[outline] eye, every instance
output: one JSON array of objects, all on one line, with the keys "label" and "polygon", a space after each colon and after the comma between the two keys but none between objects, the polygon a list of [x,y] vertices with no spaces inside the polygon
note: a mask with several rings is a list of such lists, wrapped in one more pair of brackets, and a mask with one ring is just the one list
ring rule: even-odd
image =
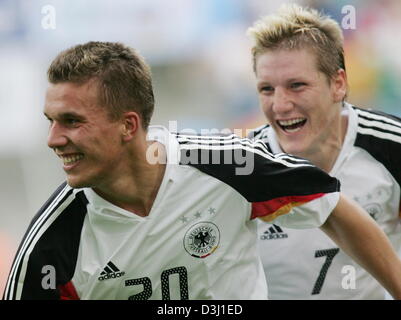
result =
[{"label": "eye", "polygon": [[259,92],[261,93],[265,93],[269,94],[273,92],[274,90],[275,89],[271,86],[263,86],[259,88]]},{"label": "eye", "polygon": [[78,119],[72,118],[66,118],[64,121],[67,126],[73,127],[77,127],[77,125],[78,125],[80,121]]},{"label": "eye", "polygon": [[291,83],[290,88],[293,89],[298,89],[306,85],[306,83],[300,82],[293,82],[295,83]]}]

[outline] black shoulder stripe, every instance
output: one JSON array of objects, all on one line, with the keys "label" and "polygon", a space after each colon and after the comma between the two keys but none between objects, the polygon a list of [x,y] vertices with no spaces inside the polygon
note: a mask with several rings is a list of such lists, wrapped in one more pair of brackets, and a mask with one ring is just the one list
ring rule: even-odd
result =
[{"label": "black shoulder stripe", "polygon": [[356,112],[358,116],[358,123],[367,126],[374,128],[382,128],[390,132],[397,133],[401,133],[401,118],[381,112],[380,111],[366,110],[359,108],[353,107]]},{"label": "black shoulder stripe", "polygon": [[[56,190],[39,210],[36,214],[31,221],[15,255],[11,270],[9,276],[4,294],[3,299],[15,299],[16,289],[16,279],[18,279],[20,273],[24,255],[32,240],[36,236],[37,230],[36,225],[41,225],[46,222],[48,218],[72,193],[72,189],[65,194],[65,192],[63,198],[59,198],[64,194],[62,192],[65,188],[67,184],[64,181]],[[47,215],[42,217],[42,216],[50,206],[53,206],[51,213]]]},{"label": "black shoulder stripe", "polygon": [[282,159],[289,163],[295,164],[299,164],[303,163],[306,164],[310,164],[310,162],[308,160],[292,155],[284,153],[278,153],[273,155],[276,157],[274,158],[278,159]]},{"label": "black shoulder stripe", "polygon": [[253,137],[253,141],[258,141],[258,140],[262,141],[265,145],[269,153],[273,153],[272,149],[271,148],[268,140],[267,135],[264,134],[264,132],[261,132],[257,137],[256,135],[254,139]]},{"label": "black shoulder stripe", "polygon": [[[58,287],[65,284],[71,280],[74,274],[78,255],[82,226],[87,212],[86,206],[88,202],[83,192],[84,191],[80,191],[73,200],[54,221],[44,233],[34,247],[30,255],[21,297],[22,300],[30,299],[60,299],[60,294]],[[56,289],[46,289],[42,288],[42,281],[43,275],[42,270],[43,266],[50,266],[54,267],[56,278]]]},{"label": "black shoulder stripe", "polygon": [[269,152],[272,153],[273,153],[273,152],[270,146],[267,141],[263,140],[263,141],[266,145],[268,149]]},{"label": "black shoulder stripe", "polygon": [[390,124],[399,127],[401,127],[401,118],[394,115],[387,114],[387,113],[375,110],[369,110],[356,107],[352,107],[357,111],[359,117],[363,118],[367,120],[373,120],[381,122],[386,124]]},{"label": "black shoulder stripe", "polygon": [[213,147],[216,149],[226,149],[224,150],[233,149],[233,145],[240,146],[245,146],[251,149],[256,149],[266,153],[272,153],[270,148],[263,140],[257,141],[259,140],[252,140],[248,138],[241,138],[232,134],[229,139],[220,140],[216,139],[209,138],[205,140],[206,139],[200,139],[192,137],[184,136],[178,137],[177,139],[182,148],[191,148],[185,145],[199,146],[199,148],[202,148],[202,145],[206,145],[208,149],[213,149]]},{"label": "black shoulder stripe", "polygon": [[[213,144],[214,140],[201,141],[182,138],[177,139],[180,144],[181,151],[185,150],[185,152],[181,152],[181,163],[185,164],[189,162],[194,163],[205,163],[209,161],[214,164],[221,163],[220,159],[233,159],[241,160],[251,158],[253,159],[253,154],[257,153],[271,161],[279,162],[287,166],[308,165],[312,165],[306,160],[302,159],[286,154],[273,155],[268,149],[267,145],[261,140],[251,140],[247,138],[240,138],[237,136],[233,136],[232,139],[220,144]],[[226,164],[231,164],[232,162],[223,161]],[[224,158],[219,156],[224,154]]]},{"label": "black shoulder stripe", "polygon": [[244,139],[239,137],[235,135],[225,136],[224,137],[218,136],[193,136],[179,135],[181,136],[177,136],[177,141],[181,144],[197,144],[218,145],[224,145],[229,144],[244,143],[249,140],[249,143],[253,143],[248,139]]},{"label": "black shoulder stripe", "polygon": [[[68,232],[73,233],[82,223],[78,220],[81,212],[86,211],[86,205],[87,201],[82,191],[73,196],[73,188],[67,187],[64,182],[42,207],[33,219],[21,243],[14,260],[5,291],[4,299],[40,299],[44,291],[38,281],[38,277],[44,277],[41,272],[42,264],[32,267],[38,261],[46,262],[42,258],[38,259],[36,256],[38,252],[43,256],[49,253],[46,249],[58,247],[54,252],[61,250],[66,253],[71,252],[72,244],[75,242],[68,236],[64,237],[63,234]],[[58,227],[56,234],[52,231],[60,220],[66,219],[70,219],[61,226]],[[49,294],[48,298],[57,298],[54,290],[45,290]],[[67,273],[62,270],[57,270],[57,277],[63,277]],[[78,205],[80,209],[68,214],[70,208]],[[57,236],[54,239],[43,241],[52,234]],[[56,261],[52,261],[47,264],[55,266]],[[22,290],[17,284],[24,283]],[[68,224],[69,221],[75,221],[75,223]],[[33,284],[31,279],[36,279]]]},{"label": "black shoulder stripe", "polygon": [[173,134],[179,139],[181,138],[183,139],[202,140],[206,140],[210,139],[215,140],[226,140],[233,139],[231,138],[238,136],[232,133],[228,134],[221,133],[217,134],[193,134],[177,133]]},{"label": "black shoulder stripe", "polygon": [[270,126],[271,125],[267,124],[253,130],[248,134],[247,138],[254,140],[262,140],[266,145],[269,152],[272,153],[272,150],[269,144],[269,142],[267,136],[267,131]]},{"label": "black shoulder stripe", "polygon": [[[400,121],[401,119],[400,119],[394,116],[390,117],[386,117],[381,113],[375,113],[371,112],[371,114],[363,113],[359,113],[358,117],[369,121],[373,121],[385,124],[393,125],[393,126],[401,128],[401,122],[400,123],[396,123]],[[379,117],[374,117],[372,116],[376,115]]]},{"label": "black shoulder stripe", "polygon": [[[229,185],[237,191],[250,202],[268,201],[275,198],[298,195],[297,196],[336,192],[339,190],[339,182],[305,160],[298,162],[292,163],[274,155],[268,155],[256,149],[250,149],[243,146],[236,146],[238,149],[224,150],[213,148],[209,149],[203,145],[191,150],[183,148],[181,150],[181,164],[190,165],[207,174]],[[209,159],[228,159],[232,159],[232,162],[213,162]],[[190,161],[183,163],[182,159],[187,159],[196,161]],[[238,169],[246,169],[239,174]],[[192,155],[187,155],[187,151],[191,151]],[[291,157],[286,154],[285,157]],[[209,161],[201,161],[205,159]]]},{"label": "black shoulder stripe", "polygon": [[401,187],[401,144],[387,139],[383,139],[376,137],[372,135],[367,135],[358,133],[356,138],[355,145],[365,150],[375,158],[379,162],[383,164],[386,168],[392,175]]},{"label": "black shoulder stripe", "polygon": [[[30,224],[28,228],[28,230],[32,228],[33,225],[40,217],[50,205],[67,185],[67,183],[63,182],[50,197],[42,206],[38,211],[36,214],[32,219]],[[57,205],[54,209],[53,211],[57,209],[63,202],[72,192],[72,188],[64,197],[65,198],[60,201],[59,201]],[[23,241],[25,240],[26,234],[24,235]]]},{"label": "black shoulder stripe", "polygon": [[393,131],[394,130],[389,130],[389,129],[385,127],[381,127],[372,125],[367,125],[360,123],[359,123],[358,127],[368,129],[374,130],[380,132],[389,134],[401,137],[401,133]]},{"label": "black shoulder stripe", "polygon": [[[386,114],[382,112],[366,110],[356,108],[358,115],[358,131],[355,143],[355,146],[359,147],[365,150],[380,163],[382,163],[395,179],[401,187],[401,136],[400,131],[401,119],[397,117]],[[372,125],[368,122],[365,121],[376,122],[376,125]],[[378,126],[377,122],[381,122],[383,125]]]}]

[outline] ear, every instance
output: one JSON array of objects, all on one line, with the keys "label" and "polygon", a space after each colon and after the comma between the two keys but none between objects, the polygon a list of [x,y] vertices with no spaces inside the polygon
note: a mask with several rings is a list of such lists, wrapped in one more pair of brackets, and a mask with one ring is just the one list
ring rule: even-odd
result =
[{"label": "ear", "polygon": [[122,137],[123,141],[127,142],[133,139],[138,132],[142,127],[141,123],[141,119],[137,112],[133,112],[135,111],[131,111],[129,112],[125,112],[122,117],[123,122],[122,125]]},{"label": "ear", "polygon": [[341,69],[339,69],[336,74],[332,79],[332,84],[331,82],[333,93],[333,98],[334,102],[339,102],[343,101],[346,95],[347,91],[347,78],[345,70]]}]

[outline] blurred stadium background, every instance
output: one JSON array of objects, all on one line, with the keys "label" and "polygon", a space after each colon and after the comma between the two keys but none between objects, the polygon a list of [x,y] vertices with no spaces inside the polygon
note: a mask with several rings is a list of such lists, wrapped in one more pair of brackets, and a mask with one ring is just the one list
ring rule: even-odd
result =
[{"label": "blurred stadium background", "polygon": [[[152,67],[156,100],[155,114],[152,123],[168,126],[170,120],[178,121],[178,129],[227,128],[252,128],[264,123],[263,116],[259,110],[251,64],[250,41],[245,34],[247,28],[259,17],[271,13],[285,1],[247,0],[79,0],[31,0],[0,0],[0,201],[1,205],[0,224],[0,294],[2,292],[11,261],[24,232],[33,216],[50,194],[64,179],[60,163],[46,146],[47,122],[42,113],[48,65],[58,52],[70,46],[92,40],[121,41],[139,50]],[[401,1],[397,0],[322,0],[310,1],[292,1],[323,10],[341,23],[344,15],[341,8],[352,4],[356,13],[356,29],[345,30],[345,48],[348,76],[351,90],[348,100],[357,105],[385,111],[401,116],[400,102],[401,98]],[[48,4],[55,9],[56,29],[43,29],[42,22],[48,12],[41,10]]]}]

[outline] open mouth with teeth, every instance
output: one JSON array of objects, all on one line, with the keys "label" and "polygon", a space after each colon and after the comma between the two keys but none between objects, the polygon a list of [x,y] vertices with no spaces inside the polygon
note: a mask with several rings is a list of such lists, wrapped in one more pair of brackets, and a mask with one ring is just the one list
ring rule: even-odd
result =
[{"label": "open mouth with teeth", "polygon": [[295,118],[297,119],[285,120],[281,120],[277,121],[277,123],[283,131],[284,131],[288,133],[293,133],[299,131],[305,124],[307,120],[308,119],[302,118]]},{"label": "open mouth with teeth", "polygon": [[64,166],[66,166],[70,167],[74,165],[85,157],[84,156],[83,154],[74,154],[72,155],[61,156],[61,158],[63,162]]}]

